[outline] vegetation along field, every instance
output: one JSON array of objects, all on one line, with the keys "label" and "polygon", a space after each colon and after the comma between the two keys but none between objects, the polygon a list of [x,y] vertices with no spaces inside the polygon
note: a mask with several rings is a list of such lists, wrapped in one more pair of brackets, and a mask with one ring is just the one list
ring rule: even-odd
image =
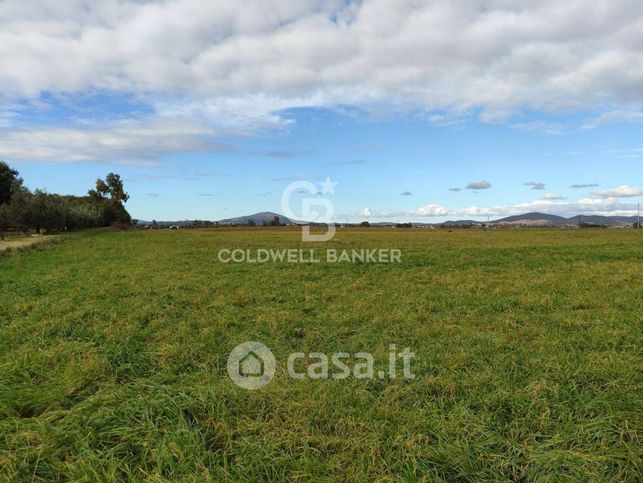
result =
[{"label": "vegetation along field", "polygon": [[[162,231],[88,232],[65,235],[58,243],[0,254],[0,475],[7,480],[275,480],[337,479],[346,481],[397,480],[455,481],[506,480],[639,480],[641,473],[641,343],[643,243],[637,230],[452,230],[340,229],[328,244],[302,244],[299,230],[262,228]],[[290,352],[372,352],[378,362],[385,361],[389,342],[412,349],[414,379],[329,380],[291,379],[284,364]],[[216,257],[221,248],[399,248],[402,252],[402,263],[221,263]],[[249,340],[262,342],[272,350],[278,362],[276,377],[262,389],[249,391],[232,384],[225,369],[231,348]]]}]

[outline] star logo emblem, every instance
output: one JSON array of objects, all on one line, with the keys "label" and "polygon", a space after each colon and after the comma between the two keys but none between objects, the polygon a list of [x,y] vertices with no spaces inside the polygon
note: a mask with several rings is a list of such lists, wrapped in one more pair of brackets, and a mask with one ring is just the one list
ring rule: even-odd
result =
[{"label": "star logo emblem", "polygon": [[329,193],[334,194],[334,187],[339,183],[333,181],[327,176],[325,181],[323,183],[319,183],[322,188],[322,194]]}]

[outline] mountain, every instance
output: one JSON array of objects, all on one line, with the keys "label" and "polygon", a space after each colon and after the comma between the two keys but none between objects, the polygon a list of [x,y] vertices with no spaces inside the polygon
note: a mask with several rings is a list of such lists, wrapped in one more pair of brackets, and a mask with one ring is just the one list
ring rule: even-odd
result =
[{"label": "mountain", "polygon": [[582,215],[578,216],[575,216],[568,219],[572,224],[577,225],[579,221],[584,224],[611,226],[618,226],[633,225],[636,220],[635,216],[630,217],[624,216],[611,216],[589,215]]},{"label": "mountain", "polygon": [[[566,226],[571,224],[569,219],[560,216],[547,214],[538,212],[532,212],[528,213],[507,217],[490,222],[494,224],[512,224],[532,226]],[[574,224],[578,224],[577,220]]]},{"label": "mountain", "polygon": [[618,216],[582,215],[578,215],[567,218],[559,216],[536,212],[532,212],[503,218],[492,222],[490,224],[505,225],[538,226],[555,226],[559,227],[568,226],[578,226],[580,221],[583,225],[614,226],[626,226],[631,225],[636,221],[636,217]]},{"label": "mountain", "polygon": [[483,222],[472,220],[449,220],[442,223],[438,223],[437,225],[452,226],[468,226],[479,225],[483,224]]},{"label": "mountain", "polygon": [[291,224],[297,224],[296,222],[283,215],[272,212],[260,212],[250,215],[220,220],[217,222],[222,225],[230,225],[234,224],[243,225],[247,225],[250,220],[254,221],[256,225],[260,226],[272,222],[275,217],[279,217],[280,223]]},{"label": "mountain", "polygon": [[[567,218],[560,216],[537,212],[532,212],[523,214],[511,216],[488,222],[491,226],[566,227],[578,227],[579,221],[586,226],[591,225],[613,227],[631,226],[637,221],[637,216],[616,216],[578,215]],[[306,222],[294,220],[274,212],[260,212],[250,215],[237,217],[220,220],[215,223],[222,225],[247,225],[251,219],[258,226],[271,223],[277,216],[282,224],[297,225],[306,224]],[[450,220],[442,223],[423,223],[413,222],[412,225],[416,227],[423,227],[428,226],[463,227],[467,226],[479,227],[488,223],[484,221],[468,220]],[[190,226],[194,223],[188,219],[181,221],[157,221],[158,226],[166,227],[171,225]],[[369,224],[374,227],[392,227],[399,223],[392,221],[390,222],[373,222]],[[151,225],[152,222],[145,220],[138,220],[137,225]],[[358,221],[347,225],[358,226]]]},{"label": "mountain", "polygon": [[[192,220],[181,220],[179,221],[156,221],[156,225],[160,227],[165,227],[174,225],[183,227],[192,225]],[[146,226],[153,225],[153,221],[143,220],[136,220],[136,225]]]}]

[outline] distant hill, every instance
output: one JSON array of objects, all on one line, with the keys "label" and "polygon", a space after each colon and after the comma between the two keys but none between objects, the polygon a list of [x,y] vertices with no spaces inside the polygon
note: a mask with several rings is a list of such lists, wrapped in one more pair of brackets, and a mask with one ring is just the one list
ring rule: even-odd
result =
[{"label": "distant hill", "polygon": [[576,225],[579,221],[584,224],[589,224],[609,226],[617,226],[632,225],[636,220],[635,216],[630,217],[622,216],[607,216],[593,215],[589,216],[585,215],[581,215],[579,216],[571,217],[567,219]]},{"label": "distant hill", "polygon": [[[523,214],[511,216],[487,222],[474,220],[451,220],[440,223],[423,223],[413,222],[412,225],[416,227],[423,227],[430,226],[437,227],[441,226],[450,227],[464,227],[468,226],[477,227],[487,224],[494,226],[561,227],[575,227],[579,225],[579,221],[585,226],[592,225],[612,227],[625,226],[632,226],[636,220],[637,216],[610,216],[588,215],[578,215],[566,218],[561,216],[537,212],[530,212]],[[283,215],[272,212],[261,212],[250,215],[237,217],[220,220],[213,222],[222,225],[247,225],[251,219],[258,226],[271,223],[275,216],[279,217],[280,223],[290,225],[295,224],[299,225],[308,223],[288,218]],[[157,221],[157,225],[164,227],[172,225],[189,226],[193,224],[189,219],[180,221]],[[398,222],[393,221],[389,222],[372,222],[369,226],[378,227],[394,227]],[[152,222],[145,220],[138,220],[138,225],[151,225]],[[346,225],[358,227],[359,223],[347,223]]]},{"label": "distant hill", "polygon": [[[181,220],[179,221],[156,221],[156,225],[161,227],[174,226],[179,226],[183,227],[192,225],[192,220]],[[153,221],[143,220],[138,219],[136,222],[137,225],[145,226],[149,225],[153,225]]]},{"label": "distant hill", "polygon": [[442,223],[438,223],[437,225],[452,226],[467,226],[478,225],[483,224],[483,222],[472,220],[449,220]]},{"label": "distant hill", "polygon": [[250,215],[220,220],[217,223],[224,225],[230,225],[232,224],[247,225],[251,219],[259,226],[272,222],[277,216],[282,224],[298,224],[296,222],[283,215],[272,212],[260,212]]},{"label": "distant hill", "polygon": [[524,214],[507,217],[492,222],[492,224],[506,224],[532,226],[578,226],[579,222],[585,225],[620,226],[632,225],[636,221],[636,217],[616,216],[584,215],[578,215],[567,218],[559,216],[536,212],[532,212]]},{"label": "distant hill", "polygon": [[560,216],[547,214],[538,212],[531,212],[529,213],[506,217],[492,222],[494,224],[515,224],[533,226],[565,226],[570,225],[570,219],[565,218]]}]

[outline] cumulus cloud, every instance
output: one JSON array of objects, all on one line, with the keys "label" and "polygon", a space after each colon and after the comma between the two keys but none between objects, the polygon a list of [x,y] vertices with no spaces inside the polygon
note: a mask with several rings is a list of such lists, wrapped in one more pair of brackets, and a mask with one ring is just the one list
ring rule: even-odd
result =
[{"label": "cumulus cloud", "polygon": [[529,182],[525,182],[524,184],[525,186],[529,186],[534,190],[544,190],[546,186],[545,185],[545,184],[541,182],[537,182],[531,181]]},{"label": "cumulus cloud", "polygon": [[623,185],[616,188],[600,191],[594,192],[593,194],[600,197],[605,198],[617,198],[630,197],[643,196],[643,190],[642,188],[627,186],[629,185]]},{"label": "cumulus cloud", "polygon": [[573,184],[569,187],[577,189],[584,188],[590,188],[597,187],[600,185],[596,183],[590,183],[588,184]]},{"label": "cumulus cloud", "polygon": [[590,215],[617,216],[631,216],[636,215],[637,211],[636,203],[624,203],[615,198],[587,198],[576,201],[571,201],[547,199],[540,199],[530,202],[508,205],[502,205],[487,207],[472,206],[465,208],[448,210],[449,216],[470,216],[474,217],[485,216],[510,216],[534,211],[568,217],[581,214]]},{"label": "cumulus cloud", "polygon": [[633,216],[637,214],[637,203],[627,202],[615,197],[607,198],[602,197],[588,198],[577,200],[567,200],[559,194],[546,194],[541,198],[533,201],[508,205],[478,206],[476,205],[458,208],[450,208],[433,203],[422,206],[412,211],[400,212],[374,211],[367,207],[359,214],[363,216],[383,219],[404,220],[437,217],[465,218],[490,217],[502,217],[522,214],[530,212],[540,212],[567,217],[582,215],[620,216]]},{"label": "cumulus cloud", "polygon": [[[282,122],[277,110],[300,106],[344,104],[366,106],[393,103],[399,108],[420,109],[437,112],[428,122],[449,123],[458,118],[453,113],[480,110],[483,121],[502,120],[524,107],[538,111],[580,109],[608,104],[618,113],[643,98],[642,3],[638,0],[623,0],[510,2],[491,0],[417,2],[413,0],[320,1],[249,0],[234,2],[106,0],[98,3],[90,0],[6,0],[0,3],[0,92],[10,97],[37,97],[44,92],[81,92],[95,90],[131,92],[151,98],[159,111],[188,110],[212,117],[228,112],[227,122],[239,125]],[[594,123],[626,118],[640,120],[639,114],[605,114]],[[518,124],[515,128],[557,130],[553,126]]]},{"label": "cumulus cloud", "polygon": [[436,204],[428,204],[417,209],[417,215],[422,216],[442,216],[448,213],[447,209],[443,206]]},{"label": "cumulus cloud", "polygon": [[[204,2],[200,0],[3,0],[0,9],[0,156],[11,160],[68,161],[89,160],[152,164],[154,160],[176,152],[228,150],[211,138],[222,133],[247,134],[263,129],[286,129],[293,122],[286,112],[293,107],[327,107],[350,115],[345,106],[355,106],[371,114],[409,112],[434,125],[455,125],[473,114],[485,122],[505,122],[518,111],[561,112],[592,110],[599,113],[586,127],[618,122],[643,121],[643,53],[641,49],[643,4],[638,0],[624,0],[509,2],[502,0],[437,1],[395,0],[328,1],[316,0],[246,0],[234,2]],[[99,127],[74,125],[27,127],[20,123],[21,101],[43,102],[43,95],[82,95],[99,92],[131,95],[151,110],[147,118],[107,123]],[[511,124],[515,129],[558,134],[565,129],[552,121],[530,121]],[[288,157],[288,152],[273,151],[271,157]]]},{"label": "cumulus cloud", "polygon": [[471,206],[469,207],[449,210],[449,215],[454,216],[462,217],[463,216],[473,217],[486,216],[496,216],[500,214],[499,207],[485,207]]},{"label": "cumulus cloud", "polygon": [[474,190],[483,190],[491,188],[491,183],[485,180],[481,181],[478,181],[469,183],[466,187],[467,189]]},{"label": "cumulus cloud", "polygon": [[622,110],[614,110],[605,112],[594,118],[586,122],[582,127],[586,129],[592,129],[600,126],[606,124],[631,123],[638,123],[643,122],[643,111],[627,109]]},{"label": "cumulus cloud", "polygon": [[123,121],[104,126],[53,127],[45,126],[0,131],[0,158],[16,160],[75,162],[82,161],[95,161],[114,162],[144,166],[153,166],[158,159],[177,152],[212,152],[233,150],[232,146],[214,142],[212,130],[204,126],[187,121],[151,119],[153,120]]}]

